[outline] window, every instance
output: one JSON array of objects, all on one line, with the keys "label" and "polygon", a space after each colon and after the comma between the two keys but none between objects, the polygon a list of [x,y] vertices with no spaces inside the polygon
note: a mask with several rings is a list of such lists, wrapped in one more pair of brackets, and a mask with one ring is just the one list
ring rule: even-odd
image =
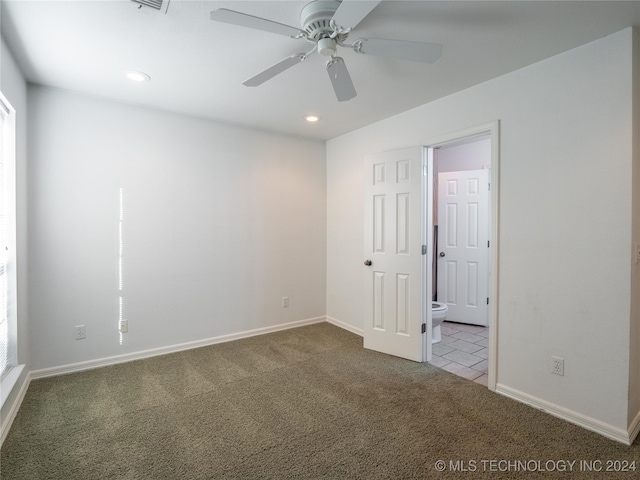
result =
[{"label": "window", "polygon": [[15,256],[15,111],[0,92],[0,378],[4,377],[11,367],[16,365],[16,329]]}]

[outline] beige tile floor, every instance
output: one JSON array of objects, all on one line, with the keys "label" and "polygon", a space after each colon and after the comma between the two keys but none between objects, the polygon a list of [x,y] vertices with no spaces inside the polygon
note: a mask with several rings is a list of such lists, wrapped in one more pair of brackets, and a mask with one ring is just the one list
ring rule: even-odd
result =
[{"label": "beige tile floor", "polygon": [[431,364],[462,377],[469,379],[486,386],[488,377],[487,373],[489,328],[444,321],[441,327],[442,341],[433,345]]}]

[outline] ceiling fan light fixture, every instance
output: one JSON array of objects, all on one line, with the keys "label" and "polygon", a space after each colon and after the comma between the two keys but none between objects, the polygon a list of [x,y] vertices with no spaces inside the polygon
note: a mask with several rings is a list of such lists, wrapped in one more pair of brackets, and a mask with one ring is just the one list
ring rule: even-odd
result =
[{"label": "ceiling fan light fixture", "polygon": [[321,120],[321,117],[318,115],[313,114],[309,114],[304,117],[307,122],[312,123],[316,123]]},{"label": "ceiling fan light fixture", "polygon": [[125,76],[130,80],[134,82],[141,83],[150,81],[150,76],[143,72],[137,71],[125,71]]},{"label": "ceiling fan light fixture", "polygon": [[337,49],[337,45],[335,40],[331,38],[323,38],[318,41],[317,47],[319,54],[330,57],[336,54]]}]

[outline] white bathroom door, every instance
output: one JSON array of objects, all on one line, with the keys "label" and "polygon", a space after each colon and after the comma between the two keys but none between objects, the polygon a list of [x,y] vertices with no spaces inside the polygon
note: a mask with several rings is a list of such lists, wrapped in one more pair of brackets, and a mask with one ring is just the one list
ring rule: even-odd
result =
[{"label": "white bathroom door", "polygon": [[364,263],[363,267],[365,291],[364,320],[364,347],[370,349],[419,362],[423,361],[423,344],[422,321],[422,257],[421,213],[422,201],[421,195],[422,183],[422,148],[417,147],[368,156],[365,160],[365,202]]},{"label": "white bathroom door", "polygon": [[438,301],[446,303],[448,307],[447,320],[484,326],[488,326],[489,226],[489,170],[473,170],[469,171],[443,172],[438,174],[438,251],[437,293]]}]

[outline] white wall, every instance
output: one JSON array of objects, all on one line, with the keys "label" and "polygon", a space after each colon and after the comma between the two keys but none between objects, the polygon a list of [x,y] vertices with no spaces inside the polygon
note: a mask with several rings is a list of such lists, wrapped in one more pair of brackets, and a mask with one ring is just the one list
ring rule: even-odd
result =
[{"label": "white wall", "polygon": [[4,39],[0,36],[0,89],[16,111],[16,177],[17,241],[17,273],[18,291],[17,326],[18,342],[17,349],[18,363],[26,366],[3,407],[0,413],[0,425],[4,426],[19,403],[18,396],[28,380],[28,369],[30,362],[30,345],[27,274],[28,269],[27,246],[27,191],[26,187],[27,179],[27,86],[24,78],[18,67],[12,54],[6,46]]},{"label": "white wall", "polygon": [[[228,126],[200,119],[101,100],[44,87],[29,86],[30,139],[29,212],[32,367],[33,371],[159,348],[320,317],[325,315],[326,194],[325,143]],[[124,316],[130,323],[121,345],[118,324],[119,190],[123,188],[123,280]],[[86,340],[74,340],[74,325],[86,325]],[[290,308],[281,308],[282,296],[290,297]]]},{"label": "white wall", "polygon": [[490,168],[491,160],[491,139],[488,137],[471,142],[453,146],[440,148],[438,151],[438,162],[437,169],[438,173],[445,172],[475,170],[485,169]]},{"label": "white wall", "polygon": [[[632,137],[631,112],[631,28],[595,42],[329,141],[327,145],[328,210],[327,281],[327,315],[357,330],[363,328],[363,155],[426,143],[432,138],[496,120],[501,122],[500,168],[499,309],[498,386],[574,413],[621,436],[627,431],[630,295],[629,287],[631,226],[630,222]],[[550,374],[550,355],[565,357],[565,377]]]}]

